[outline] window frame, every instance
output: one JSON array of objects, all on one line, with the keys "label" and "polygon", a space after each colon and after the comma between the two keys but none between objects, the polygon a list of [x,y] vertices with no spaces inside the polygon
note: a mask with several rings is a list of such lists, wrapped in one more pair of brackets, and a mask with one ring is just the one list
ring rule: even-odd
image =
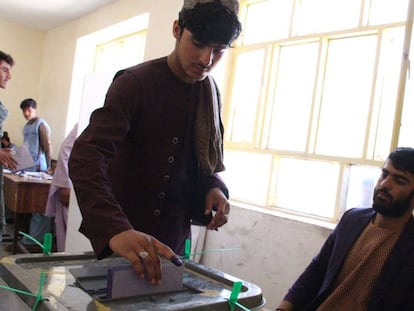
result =
[{"label": "window frame", "polygon": [[[243,33],[236,43],[229,60],[228,77],[230,77],[220,89],[224,90],[223,99],[223,121],[225,128],[225,152],[250,152],[260,154],[269,154],[272,158],[271,169],[275,171],[282,158],[288,158],[318,161],[334,162],[338,164],[339,171],[336,189],[336,198],[333,210],[333,216],[328,218],[289,210],[275,204],[276,193],[272,193],[278,175],[272,172],[268,187],[265,205],[238,199],[237,196],[230,198],[235,202],[252,204],[268,211],[279,211],[290,214],[297,214],[314,219],[320,219],[335,224],[346,210],[349,173],[352,166],[381,167],[384,159],[376,156],[370,140],[369,134],[371,123],[367,122],[366,131],[362,156],[354,158],[316,154],[311,136],[315,134],[310,121],[308,132],[306,151],[304,152],[266,148],[266,142],[269,138],[268,129],[272,121],[265,117],[269,114],[269,98],[273,97],[275,90],[270,87],[275,84],[275,77],[272,73],[275,67],[275,59],[269,55],[275,55],[275,50],[281,45],[309,42],[319,36],[321,41],[325,41],[334,38],[345,37],[351,33],[358,34],[369,34],[393,27],[404,26],[405,30],[403,52],[406,57],[401,60],[400,75],[397,91],[395,109],[395,114],[388,152],[398,146],[400,125],[403,111],[405,88],[409,66],[409,53],[411,42],[412,23],[414,7],[413,0],[408,0],[407,21],[374,26],[361,26],[362,21],[366,17],[361,13],[360,27],[350,30],[339,30],[316,35],[305,35],[284,39],[243,45]],[[236,142],[231,140],[229,135],[231,123],[233,94],[236,72],[236,64],[239,57],[244,53],[263,48],[265,56],[260,84],[262,91],[257,99],[256,118],[252,141],[244,142]],[[267,0],[242,0],[240,4],[241,9],[240,16],[241,22],[245,21],[248,5],[262,2]],[[371,102],[375,94],[375,86],[372,86]],[[372,118],[373,109],[370,102],[369,116]],[[368,1],[361,1],[361,9],[367,5]],[[326,42],[322,42],[321,49],[326,48]],[[374,67],[378,70],[378,64]],[[379,46],[376,51],[379,53]],[[294,28],[290,24],[290,29]],[[317,108],[314,113],[318,113]]]}]

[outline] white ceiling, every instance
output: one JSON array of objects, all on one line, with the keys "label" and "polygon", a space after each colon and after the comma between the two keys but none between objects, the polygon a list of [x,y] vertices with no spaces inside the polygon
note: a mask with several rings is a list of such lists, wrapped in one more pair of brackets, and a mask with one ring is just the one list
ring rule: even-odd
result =
[{"label": "white ceiling", "polygon": [[72,20],[76,19],[110,3],[117,1],[118,0],[0,0],[0,18],[6,20],[20,24],[40,30],[49,30]]}]

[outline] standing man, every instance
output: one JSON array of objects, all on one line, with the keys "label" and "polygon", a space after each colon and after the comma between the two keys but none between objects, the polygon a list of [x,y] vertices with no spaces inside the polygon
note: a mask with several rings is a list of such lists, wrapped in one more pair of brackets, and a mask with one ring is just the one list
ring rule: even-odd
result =
[{"label": "standing man", "polygon": [[63,141],[59,151],[56,168],[54,172],[52,181],[48,196],[45,215],[53,217],[55,221],[55,227],[57,250],[59,252],[64,252],[65,246],[67,223],[69,201],[72,184],[69,177],[68,164],[69,157],[75,140],[77,136],[78,123],[76,124],[69,134]]},{"label": "standing man", "polygon": [[[6,225],[5,204],[4,200],[3,183],[3,166],[13,169],[16,167],[16,162],[10,153],[8,149],[0,149],[0,180],[1,184],[0,195],[1,220],[0,229],[0,241],[2,241],[5,234],[4,230]],[[14,61],[11,55],[7,54],[0,50],[0,88],[6,89],[8,83],[11,78],[11,71],[14,64]],[[2,137],[4,129],[3,124],[6,119],[8,115],[8,111],[6,107],[5,107],[0,100],[0,137]]]},{"label": "standing man", "polygon": [[[51,145],[50,134],[51,132],[48,123],[37,115],[37,104],[35,100],[31,98],[27,98],[21,102],[20,107],[24,117],[27,121],[23,129],[24,146],[26,145],[33,159],[35,166],[27,171],[46,172],[50,167],[52,150]],[[51,218],[42,214],[36,213],[32,215],[30,225],[30,235],[42,243],[44,234],[51,231]],[[24,237],[21,242],[23,244],[34,244],[31,240]]]},{"label": "standing man", "polygon": [[31,98],[29,98],[22,101],[20,105],[23,115],[27,122],[23,129],[24,144],[28,147],[29,151],[32,156],[35,166],[31,171],[46,172],[50,167],[52,150],[50,137],[51,131],[48,123],[37,115],[37,104],[35,100]]},{"label": "standing man", "polygon": [[80,231],[89,238],[98,258],[104,258],[113,252],[128,259],[142,277],[145,269],[149,280],[157,284],[161,278],[159,255],[177,261],[184,252],[185,240],[190,237],[191,220],[206,225],[208,229],[214,230],[225,224],[229,213],[228,190],[217,173],[225,169],[222,162],[223,130],[220,115],[221,104],[218,90],[210,72],[240,33],[241,25],[238,19],[238,0],[195,0],[185,1],[178,19],[173,22],[172,32],[175,39],[175,48],[168,56],[143,63],[117,74],[107,93],[104,107],[92,112],[89,125],[75,142],[69,162],[69,170],[83,218]]},{"label": "standing man", "polygon": [[343,310],[379,311],[414,311],[414,222],[412,213],[414,208],[414,148],[398,148],[389,155],[383,166],[381,175],[374,189],[373,202],[372,208],[355,208],[346,212],[317,255],[289,290],[284,299],[276,310],[285,311],[293,311],[316,310],[320,311]]}]

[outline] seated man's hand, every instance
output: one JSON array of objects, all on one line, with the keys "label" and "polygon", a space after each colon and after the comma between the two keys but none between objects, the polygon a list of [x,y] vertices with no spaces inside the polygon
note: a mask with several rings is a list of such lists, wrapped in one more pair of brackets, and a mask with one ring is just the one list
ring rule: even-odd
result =
[{"label": "seated man's hand", "polygon": [[161,262],[158,254],[170,260],[177,265],[181,265],[183,264],[180,258],[166,245],[162,243],[150,235],[134,230],[127,230],[116,235],[109,240],[109,245],[113,252],[129,260],[133,266],[137,274],[142,278],[146,276],[149,281],[153,284],[161,284]]}]

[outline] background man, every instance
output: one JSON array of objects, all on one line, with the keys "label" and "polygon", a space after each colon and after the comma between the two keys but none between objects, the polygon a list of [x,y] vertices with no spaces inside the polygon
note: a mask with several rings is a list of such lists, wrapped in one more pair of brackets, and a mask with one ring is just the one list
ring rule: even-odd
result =
[{"label": "background man", "polygon": [[414,222],[412,214],[414,207],[414,148],[398,148],[389,155],[383,166],[382,171],[374,190],[372,208],[358,209],[352,209],[346,212],[317,255],[298,279],[289,290],[283,301],[276,310],[290,311],[297,310],[314,310],[323,311],[340,310],[405,311],[414,310]]},{"label": "background man", "polygon": [[[35,164],[34,168],[26,169],[28,171],[47,172],[50,167],[52,150],[50,137],[51,131],[48,123],[37,115],[37,104],[35,100],[31,98],[27,98],[21,102],[20,107],[24,117],[27,121],[23,129],[24,146],[26,145],[32,157]],[[51,231],[51,217],[37,213],[31,215],[30,228],[30,235],[42,243],[44,234]],[[24,237],[20,243],[28,245],[34,244],[31,240]]]},{"label": "background man", "polygon": [[35,163],[35,167],[31,171],[46,172],[50,167],[52,149],[50,137],[51,131],[47,122],[42,118],[38,117],[37,112],[37,104],[35,100],[31,98],[27,98],[21,102],[20,107],[24,117],[27,121],[23,129],[24,144],[27,146]]}]

